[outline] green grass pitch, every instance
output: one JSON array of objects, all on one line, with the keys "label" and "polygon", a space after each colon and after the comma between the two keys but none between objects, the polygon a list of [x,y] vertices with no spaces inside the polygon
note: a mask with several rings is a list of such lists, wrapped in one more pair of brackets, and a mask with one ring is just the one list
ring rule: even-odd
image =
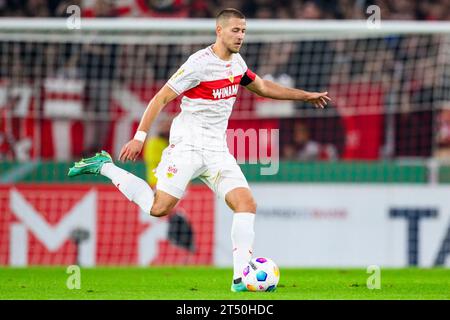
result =
[{"label": "green grass pitch", "polygon": [[279,286],[275,292],[268,293],[264,292],[260,293],[251,292],[235,293],[229,292],[232,273],[231,269],[208,267],[149,267],[145,268],[123,267],[113,267],[81,268],[81,289],[67,289],[66,282],[69,276],[64,267],[45,267],[11,268],[0,268],[0,299],[144,299],[151,300],[160,299],[175,300],[256,299],[260,300],[267,299],[337,299],[341,300],[354,299],[406,299],[410,300],[423,299],[450,299],[450,269],[437,268],[429,269],[408,268],[404,269],[381,269],[381,288],[369,290],[366,285],[368,276],[365,269],[298,269],[282,268]]}]

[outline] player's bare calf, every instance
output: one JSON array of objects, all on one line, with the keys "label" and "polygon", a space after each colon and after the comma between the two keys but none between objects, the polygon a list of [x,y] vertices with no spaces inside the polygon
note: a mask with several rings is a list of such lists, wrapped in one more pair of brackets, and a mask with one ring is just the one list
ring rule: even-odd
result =
[{"label": "player's bare calf", "polygon": [[233,212],[237,213],[241,212],[245,212],[256,213],[257,204],[252,195],[250,189],[242,187],[240,187],[232,190],[227,193],[225,197],[225,200],[227,204]]}]

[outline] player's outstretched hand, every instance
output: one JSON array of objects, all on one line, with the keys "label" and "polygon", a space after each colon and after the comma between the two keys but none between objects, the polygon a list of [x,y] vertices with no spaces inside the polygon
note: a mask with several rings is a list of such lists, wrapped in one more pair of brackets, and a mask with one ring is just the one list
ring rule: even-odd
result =
[{"label": "player's outstretched hand", "polygon": [[119,159],[120,161],[125,162],[128,160],[135,161],[140,153],[143,147],[143,142],[134,139],[132,140],[131,140],[123,146],[120,152]]},{"label": "player's outstretched hand", "polygon": [[306,102],[310,102],[311,103],[317,108],[322,108],[322,109],[327,105],[328,101],[332,101],[331,100],[327,95],[328,95],[328,92],[309,92],[305,100]]}]

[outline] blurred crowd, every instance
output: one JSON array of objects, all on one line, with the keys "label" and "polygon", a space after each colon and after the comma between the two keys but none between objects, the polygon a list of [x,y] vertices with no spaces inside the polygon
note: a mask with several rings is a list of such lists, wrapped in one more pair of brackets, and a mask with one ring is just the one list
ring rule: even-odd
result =
[{"label": "blurred crowd", "polygon": [[[232,116],[242,119],[276,119],[280,132],[280,153],[283,159],[302,161],[348,159],[389,159],[399,157],[449,157],[450,152],[448,79],[450,79],[447,56],[442,51],[449,43],[449,38],[443,35],[406,35],[374,38],[325,40],[308,40],[279,43],[248,43],[241,51],[248,65],[261,77],[291,87],[312,91],[328,90],[333,100],[327,109],[317,114],[307,103],[256,98],[246,90],[242,90]],[[143,101],[148,101],[154,93],[186,59],[189,54],[198,50],[207,44],[186,45],[99,43],[59,43],[0,41],[0,57],[9,57],[0,61],[0,88],[9,88],[11,107],[21,100],[12,93],[23,91],[26,84],[33,90],[39,112],[46,112],[47,104],[51,108],[51,101],[63,98],[79,104],[84,111],[83,117],[90,125],[85,127],[84,150],[97,150],[110,140],[111,124],[134,108],[130,115],[138,116],[141,105],[126,95],[111,97],[122,88],[127,88]],[[179,112],[175,102],[173,108],[169,107],[168,112]]]},{"label": "blurred crowd", "polygon": [[371,5],[378,5],[381,10],[381,18],[387,20],[450,20],[450,0],[397,0],[393,1],[383,0],[339,0],[335,1],[319,0],[249,0],[245,1],[233,0],[0,0],[0,16],[9,17],[65,17],[67,6],[78,5],[82,10],[82,16],[87,17],[150,17],[213,18],[219,10],[225,7],[233,7],[242,11],[248,18],[265,19],[363,19],[367,17],[366,8]]}]

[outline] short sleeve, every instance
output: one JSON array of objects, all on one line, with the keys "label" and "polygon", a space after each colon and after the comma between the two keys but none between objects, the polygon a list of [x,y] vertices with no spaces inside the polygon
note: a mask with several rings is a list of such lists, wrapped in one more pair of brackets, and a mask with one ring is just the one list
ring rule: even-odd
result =
[{"label": "short sleeve", "polygon": [[240,85],[245,86],[246,86],[256,79],[256,74],[249,69],[245,61],[240,54],[237,55],[239,63],[241,66],[242,70],[245,70],[241,79],[240,84]]},{"label": "short sleeve", "polygon": [[196,69],[189,59],[188,61],[183,64],[172,76],[167,83],[170,88],[179,95],[188,90],[196,86],[200,83],[200,78]]}]

